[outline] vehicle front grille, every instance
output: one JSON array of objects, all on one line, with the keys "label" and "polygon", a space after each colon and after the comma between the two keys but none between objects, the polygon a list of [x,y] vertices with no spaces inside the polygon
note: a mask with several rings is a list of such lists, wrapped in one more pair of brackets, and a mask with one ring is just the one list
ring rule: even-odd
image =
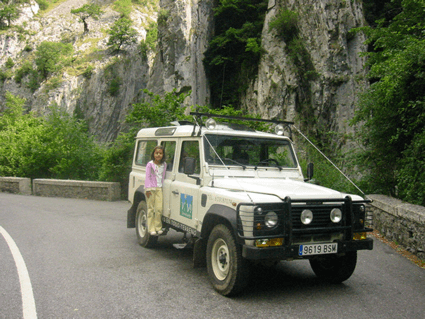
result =
[{"label": "vehicle front grille", "polygon": [[[292,225],[293,229],[307,229],[312,228],[333,227],[337,227],[343,225],[345,220],[345,214],[343,214],[343,219],[338,223],[333,223],[330,219],[330,213],[333,208],[339,208],[342,210],[342,206],[318,205],[313,206],[292,206]],[[310,209],[313,213],[313,218],[312,222],[308,225],[304,225],[301,221],[301,212],[306,209]]]}]

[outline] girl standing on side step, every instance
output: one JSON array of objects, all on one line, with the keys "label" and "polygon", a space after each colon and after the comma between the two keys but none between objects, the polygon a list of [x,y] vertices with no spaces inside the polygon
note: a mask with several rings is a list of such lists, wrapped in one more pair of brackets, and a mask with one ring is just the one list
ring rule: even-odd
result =
[{"label": "girl standing on side step", "polygon": [[165,151],[162,146],[156,146],[151,155],[151,161],[147,163],[146,170],[145,188],[148,208],[147,216],[148,230],[152,236],[160,235],[163,233],[161,220],[163,209],[163,198],[162,187],[166,172]]}]

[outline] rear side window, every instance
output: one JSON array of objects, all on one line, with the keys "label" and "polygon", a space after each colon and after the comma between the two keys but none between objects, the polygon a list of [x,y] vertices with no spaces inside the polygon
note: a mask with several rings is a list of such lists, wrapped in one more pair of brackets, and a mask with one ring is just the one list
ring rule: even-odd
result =
[{"label": "rear side window", "polygon": [[151,155],[153,151],[153,150],[157,145],[158,141],[156,140],[139,140],[137,146],[137,150],[135,162],[136,165],[145,166],[151,159]]}]

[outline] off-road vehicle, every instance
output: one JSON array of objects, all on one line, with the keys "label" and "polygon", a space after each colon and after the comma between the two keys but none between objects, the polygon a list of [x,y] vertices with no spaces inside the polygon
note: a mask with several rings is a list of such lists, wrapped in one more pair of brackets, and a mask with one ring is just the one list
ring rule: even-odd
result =
[{"label": "off-road vehicle", "polygon": [[[281,134],[283,126],[292,125],[288,122],[264,120],[275,124],[279,134],[258,132],[239,125],[218,123],[209,118],[203,125],[206,114],[193,113],[194,123],[174,123],[170,127],[143,128],[138,132],[129,184],[129,201],[133,204],[128,212],[127,227],[136,229],[138,241],[143,247],[154,247],[159,236],[151,236],[147,228],[147,210],[144,186],[146,165],[155,146],[161,145],[165,148],[167,168],[163,189],[163,219],[164,235],[170,229],[183,232],[189,243],[193,243],[193,257],[195,266],[207,266],[209,276],[215,290],[224,295],[236,294],[247,285],[252,265],[272,264],[279,261],[308,259],[315,275],[333,283],[339,283],[348,279],[355,270],[358,250],[373,249],[373,241],[365,235],[370,229],[365,226],[365,205],[368,201],[357,195],[350,195],[310,183],[304,177],[290,138]],[[228,115],[220,118],[234,119]]]}]

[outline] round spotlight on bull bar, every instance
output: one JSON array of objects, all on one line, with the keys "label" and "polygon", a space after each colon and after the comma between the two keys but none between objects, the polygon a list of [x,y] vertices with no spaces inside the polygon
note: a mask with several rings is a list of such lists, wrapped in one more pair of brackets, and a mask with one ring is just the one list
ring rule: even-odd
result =
[{"label": "round spotlight on bull bar", "polygon": [[275,126],[275,133],[280,136],[284,135],[284,126],[281,124],[279,124]]},{"label": "round spotlight on bull bar", "polygon": [[217,124],[215,120],[213,118],[209,118],[205,123],[205,127],[209,130],[213,130],[215,129]]},{"label": "round spotlight on bull bar", "polygon": [[331,210],[330,217],[331,221],[334,223],[339,223],[342,219],[342,211],[338,208],[334,208]]},{"label": "round spotlight on bull bar", "polygon": [[278,218],[277,214],[273,211],[271,211],[267,213],[264,219],[265,224],[268,228],[272,228],[276,226],[278,223]]},{"label": "round spotlight on bull bar", "polygon": [[310,210],[307,209],[303,210],[300,217],[301,221],[304,225],[306,225],[310,224],[313,220],[313,212]]}]

